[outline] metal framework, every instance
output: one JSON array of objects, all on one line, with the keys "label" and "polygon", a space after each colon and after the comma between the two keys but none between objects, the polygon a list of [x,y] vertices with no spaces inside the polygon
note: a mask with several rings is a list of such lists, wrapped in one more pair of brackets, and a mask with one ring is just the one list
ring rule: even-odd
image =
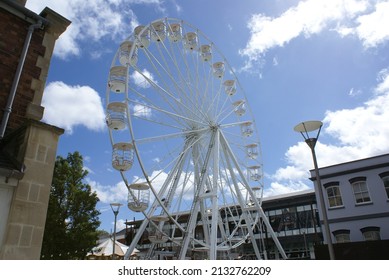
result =
[{"label": "metal framework", "polygon": [[[181,20],[165,18],[137,27],[120,47],[112,62],[107,90],[107,120],[113,151],[112,164],[120,173],[129,190],[129,208],[143,213],[145,218],[131,244],[125,258],[129,256],[146,232],[150,242],[149,250],[142,258],[149,259],[156,258],[160,244],[167,244],[180,249],[173,253],[177,259],[190,259],[195,251],[206,252],[208,259],[232,259],[235,251],[244,243],[251,243],[257,259],[267,259],[266,249],[262,240],[265,229],[270,233],[282,257],[286,256],[261,207],[263,187],[262,165],[259,139],[252,114],[242,88],[230,65],[214,44],[200,30]],[[154,200],[149,204],[139,198],[146,197],[140,192],[150,192]],[[188,220],[182,223],[183,213],[190,213]]]}]

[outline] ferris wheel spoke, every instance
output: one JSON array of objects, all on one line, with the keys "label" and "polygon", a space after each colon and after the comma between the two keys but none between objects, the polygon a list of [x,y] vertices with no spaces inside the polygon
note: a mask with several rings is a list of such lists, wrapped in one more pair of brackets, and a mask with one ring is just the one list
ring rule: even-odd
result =
[{"label": "ferris wheel spoke", "polygon": [[[178,57],[174,51],[171,52],[171,57],[174,62],[175,69],[177,70],[178,81],[182,85],[179,92],[189,107],[194,107],[196,111],[195,116],[202,115],[202,118],[206,119],[207,117],[205,113],[201,102],[199,102],[199,93],[203,91],[197,87],[202,84],[199,80],[198,68],[201,67],[200,63],[198,59],[195,51],[189,51],[178,48]],[[179,68],[179,61],[184,65],[185,69],[184,74]],[[193,64],[193,70],[189,65]],[[174,45],[171,45],[172,51]],[[190,64],[189,60],[193,61]]]},{"label": "ferris wheel spoke", "polygon": [[170,134],[156,136],[152,137],[144,138],[140,138],[135,140],[137,143],[142,144],[148,142],[157,142],[159,141],[168,139],[173,138],[185,137],[189,137],[193,134],[202,133],[209,130],[210,129],[206,127],[201,129],[184,131]]},{"label": "ferris wheel spoke", "polygon": [[[196,121],[185,117],[169,110],[162,108],[160,104],[153,104],[156,103],[145,96],[146,95],[139,93],[136,89],[131,89],[132,93],[133,91],[141,101],[129,98],[126,99],[133,108],[131,111],[134,118],[143,119],[144,121],[148,121],[160,124],[164,126],[175,128],[178,130],[182,130],[183,128],[188,127],[189,129],[188,123],[192,123]],[[160,113],[169,118],[162,123],[160,116],[155,114],[156,112]],[[199,123],[199,125],[205,125],[203,124]]]},{"label": "ferris wheel spoke", "polygon": [[[194,106],[198,112],[197,113],[203,114],[203,104],[198,102],[192,102],[198,100],[199,101],[198,97],[193,99],[194,96],[201,96],[198,94],[202,92],[206,93],[207,92],[193,87],[196,85],[201,85],[200,76],[198,68],[201,67],[203,70],[205,64],[200,62],[196,51],[192,50],[192,51],[185,50],[184,48],[174,48],[179,44],[183,45],[182,41],[174,44],[170,44],[171,52],[167,52],[167,56],[174,62],[174,67],[177,71],[178,80],[182,82],[180,83],[186,85],[185,90],[180,91],[180,93],[189,103],[187,105],[191,107]],[[185,69],[186,76],[183,75],[179,68],[179,62],[177,61],[182,61],[184,65]],[[161,52],[162,47],[167,50],[166,44],[162,42],[157,49]],[[172,69],[166,61],[165,56],[162,56],[165,63],[165,69]],[[193,69],[192,71],[190,64],[194,64]],[[178,49],[177,53],[171,50]],[[171,79],[175,82],[177,77]],[[166,71],[171,75],[170,71]],[[178,53],[179,56],[175,55]]]},{"label": "ferris wheel spoke", "polygon": [[[181,102],[181,101],[178,97],[173,95],[171,89],[167,86],[163,87],[158,84],[154,81],[148,77],[139,70],[138,69],[138,73],[140,73],[147,82],[155,89],[158,94],[159,92],[161,96],[166,103],[170,108],[172,111],[176,111],[179,115],[182,111],[181,112],[176,109],[184,107],[183,108],[189,111],[193,110],[192,109]],[[172,100],[174,103],[171,103]]]},{"label": "ferris wheel spoke", "polygon": [[[171,167],[173,168],[170,170],[175,170],[177,165],[177,164],[181,164],[183,158],[186,158],[188,153],[190,152],[190,147],[200,140],[196,139],[191,139],[193,140],[188,141],[184,147],[176,147],[175,151],[182,151],[175,156],[176,157],[171,158],[170,156],[167,158],[162,160],[163,163],[164,161],[164,165],[158,164],[159,168],[156,167],[158,166],[154,166],[148,169],[148,173],[145,174],[147,181],[154,182],[159,180],[161,174],[162,174],[166,171]],[[165,193],[166,187],[169,182],[167,179],[164,184],[165,187],[160,190],[159,195],[161,195]],[[171,171],[167,174],[173,174],[174,172],[175,171]],[[191,175],[190,172],[186,171],[186,174]],[[182,173],[182,168],[180,170]],[[155,173],[156,169],[158,171]],[[152,175],[147,175],[150,174]]]},{"label": "ferris wheel spoke", "polygon": [[[172,94],[174,92],[171,87],[167,82],[164,75],[162,74],[166,74],[168,81],[173,83],[173,85],[176,89],[178,88],[174,78],[171,75],[169,70],[165,68],[153,54],[146,49],[145,51],[145,55],[149,58],[151,66],[154,70],[157,75],[160,79],[164,86],[164,92],[168,92],[167,97],[171,97],[174,102],[177,102],[177,97]],[[157,83],[150,79],[148,79],[149,83],[155,87]],[[176,107],[177,110],[181,107]]]},{"label": "ferris wheel spoke", "polygon": [[[164,69],[166,73],[174,84],[178,92],[183,96],[185,100],[191,101],[190,95],[194,93],[191,92],[191,88],[188,88],[188,93],[183,87],[183,86],[187,86],[187,80],[191,80],[186,77],[184,77],[182,72],[180,71],[178,62],[177,57],[173,54],[177,53],[175,51],[174,45],[170,45],[170,52],[166,50],[168,50],[165,44],[163,43],[160,45],[163,46],[169,59],[173,62],[173,67],[171,67],[167,61],[165,56],[161,55],[163,61],[165,65],[163,69]],[[176,78],[173,75],[173,71],[170,69],[175,69],[177,74]],[[183,59],[183,55],[180,49],[178,50],[181,56],[181,59]],[[158,47],[159,52],[162,53],[161,49],[162,48]],[[194,106],[197,104],[192,104],[190,105]]]},{"label": "ferris wheel spoke", "polygon": [[[151,104],[147,104],[134,100],[128,99],[128,101],[134,104],[136,104],[140,106],[143,106],[150,109],[155,110],[162,113],[167,115],[171,117],[171,119],[178,123],[182,123],[183,119],[185,121],[187,121],[187,123],[196,123],[199,125],[204,126],[208,124],[199,121],[195,119],[189,118],[183,115],[179,115],[173,112],[171,112],[157,106]],[[134,115],[136,117],[138,117],[136,112],[135,110]],[[146,118],[145,120],[150,120]]]},{"label": "ferris wheel spoke", "polygon": [[[189,208],[191,207],[186,203],[189,201],[193,202],[194,195],[193,194],[193,188],[190,187],[193,186],[193,182],[192,176],[193,178],[193,172],[186,167],[183,171],[184,175],[184,177],[181,183],[180,184],[181,188],[177,190],[176,195],[177,198],[171,206],[172,211],[173,213],[177,213],[177,219],[180,215],[180,212]],[[186,164],[190,164],[188,160]]]},{"label": "ferris wheel spoke", "polygon": [[[200,108],[196,108],[198,105],[192,102],[190,96],[188,96],[187,91],[190,93],[192,88],[187,84],[192,80],[190,78],[186,78],[179,74],[178,77],[174,77],[171,69],[175,68],[168,65],[163,66],[159,61],[153,54],[146,50],[145,49],[145,53],[151,58],[152,62],[152,66],[155,70],[155,71],[162,81],[164,86],[162,87],[164,92],[169,93],[168,96],[174,101],[174,105],[170,105],[178,108],[185,109],[186,112],[192,112],[192,115],[196,115],[192,109],[193,108],[197,109],[201,113]],[[156,87],[157,85],[153,80],[148,79],[150,84]],[[177,103],[181,103],[185,106],[173,106]],[[171,82],[172,87],[168,84],[164,78]],[[165,57],[161,54],[162,60],[165,60]],[[182,88],[185,84],[186,88]],[[174,62],[173,65],[177,63],[178,62]],[[159,51],[160,49],[159,45],[158,47]],[[176,94],[170,94],[174,92]],[[183,98],[184,101],[180,100]]]}]

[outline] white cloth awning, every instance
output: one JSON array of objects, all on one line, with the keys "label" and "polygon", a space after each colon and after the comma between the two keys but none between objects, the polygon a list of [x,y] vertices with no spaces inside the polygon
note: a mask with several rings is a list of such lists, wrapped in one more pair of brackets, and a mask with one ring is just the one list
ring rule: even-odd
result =
[{"label": "white cloth awning", "polygon": [[[113,250],[113,239],[109,238],[98,245],[92,249],[92,252],[88,253],[88,256],[112,256]],[[117,241],[115,241],[115,255],[120,256],[124,256],[126,253],[129,247],[128,246]],[[134,250],[131,255],[135,254],[139,252],[139,250],[135,249]]]}]

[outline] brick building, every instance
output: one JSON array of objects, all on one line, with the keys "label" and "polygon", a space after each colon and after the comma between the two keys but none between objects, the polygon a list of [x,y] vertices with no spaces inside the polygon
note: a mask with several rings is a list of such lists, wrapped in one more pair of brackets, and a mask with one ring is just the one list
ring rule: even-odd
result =
[{"label": "brick building", "polygon": [[0,259],[39,259],[40,255],[54,165],[59,136],[63,133],[63,129],[46,124],[41,121],[44,109],[41,105],[44,88],[55,43],[58,38],[66,29],[71,22],[49,8],[45,8],[39,15],[25,8],[26,1],[0,0],[0,116],[1,120],[0,129]]}]

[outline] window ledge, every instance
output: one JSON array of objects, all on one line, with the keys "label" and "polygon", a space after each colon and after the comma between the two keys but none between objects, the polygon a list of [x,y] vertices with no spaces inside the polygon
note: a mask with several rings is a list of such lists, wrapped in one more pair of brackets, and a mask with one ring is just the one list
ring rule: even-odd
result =
[{"label": "window ledge", "polygon": [[343,205],[339,206],[336,206],[328,208],[328,210],[335,210],[339,209],[343,209],[346,207]]},{"label": "window ledge", "polygon": [[362,206],[374,204],[373,203],[372,201],[368,201],[370,202],[356,203],[355,206]]}]

